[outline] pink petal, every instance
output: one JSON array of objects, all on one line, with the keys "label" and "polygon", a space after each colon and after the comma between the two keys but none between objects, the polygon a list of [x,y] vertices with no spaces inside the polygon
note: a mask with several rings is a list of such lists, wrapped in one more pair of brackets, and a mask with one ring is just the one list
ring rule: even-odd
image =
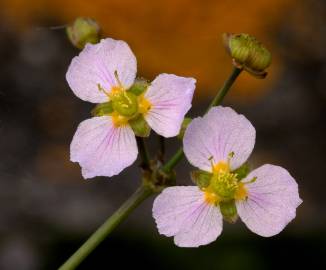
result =
[{"label": "pink petal", "polygon": [[172,137],[178,135],[185,115],[191,107],[191,103],[195,88],[196,79],[191,78],[187,78],[169,74],[159,74],[152,83],[145,94],[146,99],[148,99],[152,105],[151,109],[145,117],[147,122],[155,132],[165,137]]},{"label": "pink petal", "polygon": [[166,188],[155,200],[153,207],[153,215],[160,233],[167,236],[175,236],[174,241],[177,246],[184,247],[196,247],[210,243],[215,240],[220,234],[222,230],[222,217],[219,208],[204,201],[204,193],[196,186],[179,186]]},{"label": "pink petal", "polygon": [[85,179],[97,176],[108,176],[108,177],[119,174],[123,169],[131,165],[136,160],[138,152],[134,133],[131,128],[127,126],[116,128],[112,122],[111,117],[107,116],[100,117],[96,117],[83,121],[79,126],[74,136],[70,147],[71,161],[78,162],[82,168],[82,174]]},{"label": "pink petal", "polygon": [[213,162],[216,164],[222,161],[227,162],[230,153],[234,153],[233,157],[230,161],[230,166],[233,171],[240,166],[247,160],[253,149],[255,141],[255,130],[251,123],[242,115],[236,113],[233,109],[227,107],[217,106],[219,107],[214,107],[203,117],[195,118],[187,128],[183,141],[184,151],[187,158],[192,165],[206,171],[211,171],[211,165],[210,158],[213,158]]},{"label": "pink petal", "polygon": [[77,96],[83,100],[95,103],[100,103],[108,101],[107,95],[98,89],[98,84],[107,91],[109,92],[113,86],[118,86],[118,83],[113,72],[117,71],[119,79],[125,88],[129,88],[134,81],[136,75],[137,65],[135,57],[128,45],[128,44],[123,41],[115,40],[108,38],[106,39],[102,39],[100,43],[93,45],[88,43],[79,56],[74,57],[67,71],[66,78],[70,87],[75,94]]},{"label": "pink petal", "polygon": [[257,177],[255,182],[246,184],[248,195],[247,200],[238,201],[236,205],[239,216],[249,229],[259,235],[267,237],[275,235],[281,232],[284,228],[296,215],[296,209],[302,202],[299,196],[297,184],[288,171],[281,167],[267,164],[258,168],[250,173],[242,182],[250,181],[253,177]]}]

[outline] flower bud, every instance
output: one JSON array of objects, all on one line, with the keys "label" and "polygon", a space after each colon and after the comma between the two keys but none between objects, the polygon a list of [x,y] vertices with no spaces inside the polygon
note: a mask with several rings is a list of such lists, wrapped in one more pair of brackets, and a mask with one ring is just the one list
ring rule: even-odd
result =
[{"label": "flower bud", "polygon": [[212,174],[208,172],[200,170],[196,170],[191,172],[191,178],[194,183],[200,188],[202,189],[208,187],[210,183],[212,176]]},{"label": "flower bud", "polygon": [[136,136],[141,137],[148,137],[150,134],[151,129],[147,122],[145,120],[143,116],[144,115],[139,114],[137,117],[129,121],[129,124],[133,130]]},{"label": "flower bud", "polygon": [[185,117],[183,121],[181,126],[180,131],[177,137],[178,139],[182,140],[184,136],[184,134],[189,124],[191,123],[192,119],[187,117]]},{"label": "flower bud", "polygon": [[100,28],[96,21],[92,19],[79,17],[70,25],[66,27],[66,29],[67,35],[72,44],[79,49],[83,49],[86,44],[89,43],[95,44],[99,42],[100,38]]},{"label": "flower bud", "polygon": [[146,79],[141,78],[137,78],[134,83],[128,90],[128,92],[130,92],[138,96],[145,92],[150,84]]},{"label": "flower bud", "polygon": [[243,68],[250,73],[255,76],[259,78],[263,78],[268,74],[265,70],[271,63],[271,55],[269,51],[254,37],[247,34],[236,34],[224,33],[223,36],[223,40],[228,52],[233,59],[234,65],[239,68]]},{"label": "flower bud", "polygon": [[235,223],[238,217],[235,202],[234,200],[229,200],[231,201],[226,201],[220,202],[220,209],[224,219],[229,222],[231,223]]}]

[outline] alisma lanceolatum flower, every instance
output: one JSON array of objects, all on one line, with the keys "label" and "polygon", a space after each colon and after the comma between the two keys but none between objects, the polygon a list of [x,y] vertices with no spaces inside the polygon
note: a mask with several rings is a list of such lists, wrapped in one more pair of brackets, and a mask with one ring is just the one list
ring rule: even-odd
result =
[{"label": "alisma lanceolatum flower", "polygon": [[253,150],[255,141],[255,130],[251,123],[242,115],[237,114],[233,109],[219,106],[212,108],[205,116],[194,119],[187,128],[183,141],[185,155],[191,164],[200,169],[191,173],[198,186],[179,186],[166,188],[156,199],[153,206],[153,213],[159,232],[167,236],[174,236],[175,244],[182,247],[195,247],[213,242],[220,234],[222,230],[223,219],[234,223],[238,215],[249,229],[259,235],[266,237],[278,234],[296,216],[296,209],[302,202],[299,196],[297,184],[288,171],[281,167],[267,164],[254,170],[248,174],[244,168],[244,164]]},{"label": "alisma lanceolatum flower", "polygon": [[72,91],[83,100],[99,104],[93,111],[94,117],[84,121],[78,127],[71,144],[71,160],[80,164],[84,178],[89,178],[97,176],[112,176],[117,174],[134,162],[137,157],[138,152],[135,135],[145,137],[149,135],[150,128],[164,137],[172,137],[178,135],[184,116],[190,108],[195,86],[195,79],[182,77],[170,74],[160,74],[150,83],[136,79],[137,64],[136,59],[126,42],[107,38],[94,45],[88,43],[78,56],[73,59],[66,74],[66,78]]}]

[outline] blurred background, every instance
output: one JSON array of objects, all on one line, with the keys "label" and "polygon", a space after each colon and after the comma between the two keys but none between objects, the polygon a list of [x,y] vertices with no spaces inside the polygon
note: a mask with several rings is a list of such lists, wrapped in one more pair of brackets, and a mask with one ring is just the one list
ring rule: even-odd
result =
[{"label": "blurred background", "polygon": [[[222,32],[245,32],[257,36],[274,55],[267,79],[260,80],[243,73],[224,103],[246,115],[257,129],[257,144],[250,160],[253,167],[268,163],[278,164],[288,169],[298,182],[303,203],[297,210],[297,217],[280,235],[267,239],[253,234],[240,221],[235,225],[225,224],[222,236],[211,245],[195,249],[183,249],[174,247],[172,239],[158,235],[151,213],[153,197],[139,207],[131,216],[82,263],[79,269],[109,269],[117,266],[122,268],[163,269],[266,269],[307,266],[311,269],[326,269],[326,216],[325,212],[326,126],[326,2],[322,0],[278,0],[268,1],[204,0],[169,0],[147,1],[95,0],[91,1],[73,0],[1,0],[0,9],[0,269],[9,270],[57,269],[84,241],[135,189],[139,183],[138,162],[113,179],[99,178],[85,181],[81,176],[79,165],[69,161],[69,145],[79,122],[90,117],[91,104],[84,102],[73,95],[65,80],[65,74],[72,57],[79,53],[67,40],[64,30],[52,30],[51,27],[68,24],[78,16],[91,16],[101,24],[105,36],[128,41],[138,60],[138,74],[150,79],[163,72],[194,77],[198,80],[191,116],[200,115],[232,69],[231,61],[223,48],[221,37]],[[184,161],[177,167],[178,183],[191,185],[188,173],[191,167]],[[172,154],[179,143],[175,140],[168,140],[168,156]],[[158,146],[153,133],[149,144],[154,152]]]}]

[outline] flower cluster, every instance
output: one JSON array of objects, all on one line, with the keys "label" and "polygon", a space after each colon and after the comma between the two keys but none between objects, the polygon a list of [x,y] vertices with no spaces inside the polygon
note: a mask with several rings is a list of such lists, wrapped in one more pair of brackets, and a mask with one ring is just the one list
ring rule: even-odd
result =
[{"label": "flower cluster", "polygon": [[71,144],[71,160],[79,163],[82,168],[82,174],[84,178],[91,178],[97,176],[112,176],[118,174],[125,168],[129,166],[136,160],[138,152],[135,136],[148,136],[150,128],[164,137],[172,137],[178,135],[184,117],[190,108],[195,86],[195,79],[168,74],[161,74],[154,79],[152,83],[140,83],[136,78],[137,63],[134,55],[128,45],[124,42],[108,38],[95,45],[88,44],[80,54],[72,60],[65,78],[75,95],[83,100],[100,104],[94,109],[95,117],[84,121],[78,127]]},{"label": "flower cluster", "polygon": [[190,163],[200,169],[195,173],[198,186],[179,186],[166,188],[156,199],[153,206],[153,215],[160,233],[169,236],[174,236],[175,244],[182,247],[195,247],[207,244],[215,240],[221,234],[223,218],[234,223],[238,215],[250,230],[262,236],[268,237],[279,233],[296,215],[296,208],[303,202],[299,197],[297,183],[285,169],[278,166],[266,164],[246,175],[241,174],[241,165],[245,163],[253,149],[255,141],[255,129],[247,119],[230,108],[225,108],[220,106],[211,109],[205,116],[194,119],[186,130],[183,142],[185,154]]},{"label": "flower cluster", "polygon": [[[184,152],[190,163],[199,169],[190,173],[196,186],[182,186],[168,187],[154,200],[153,215],[160,233],[167,236],[174,236],[175,244],[181,247],[195,247],[213,242],[221,233],[224,220],[234,223],[239,216],[249,229],[259,235],[267,237],[277,234],[296,216],[296,209],[302,202],[299,196],[297,183],[285,169],[274,165],[264,165],[249,173],[246,163],[254,147],[256,132],[250,121],[230,108],[218,106],[211,108],[205,116],[192,120],[184,132],[183,145]],[[196,80],[169,74],[160,74],[151,83],[145,80],[136,78],[137,65],[135,56],[125,42],[106,38],[95,44],[87,44],[78,56],[73,59],[65,76],[74,94],[83,100],[98,104],[92,111],[93,117],[80,123],[71,143],[71,160],[81,165],[83,178],[91,178],[97,176],[112,176],[118,174],[136,160],[138,152],[136,137],[147,137],[152,129],[162,137],[173,137],[178,135],[186,114],[191,106]],[[257,55],[250,52],[243,63],[247,65]],[[271,63],[268,57],[266,64]]]}]

